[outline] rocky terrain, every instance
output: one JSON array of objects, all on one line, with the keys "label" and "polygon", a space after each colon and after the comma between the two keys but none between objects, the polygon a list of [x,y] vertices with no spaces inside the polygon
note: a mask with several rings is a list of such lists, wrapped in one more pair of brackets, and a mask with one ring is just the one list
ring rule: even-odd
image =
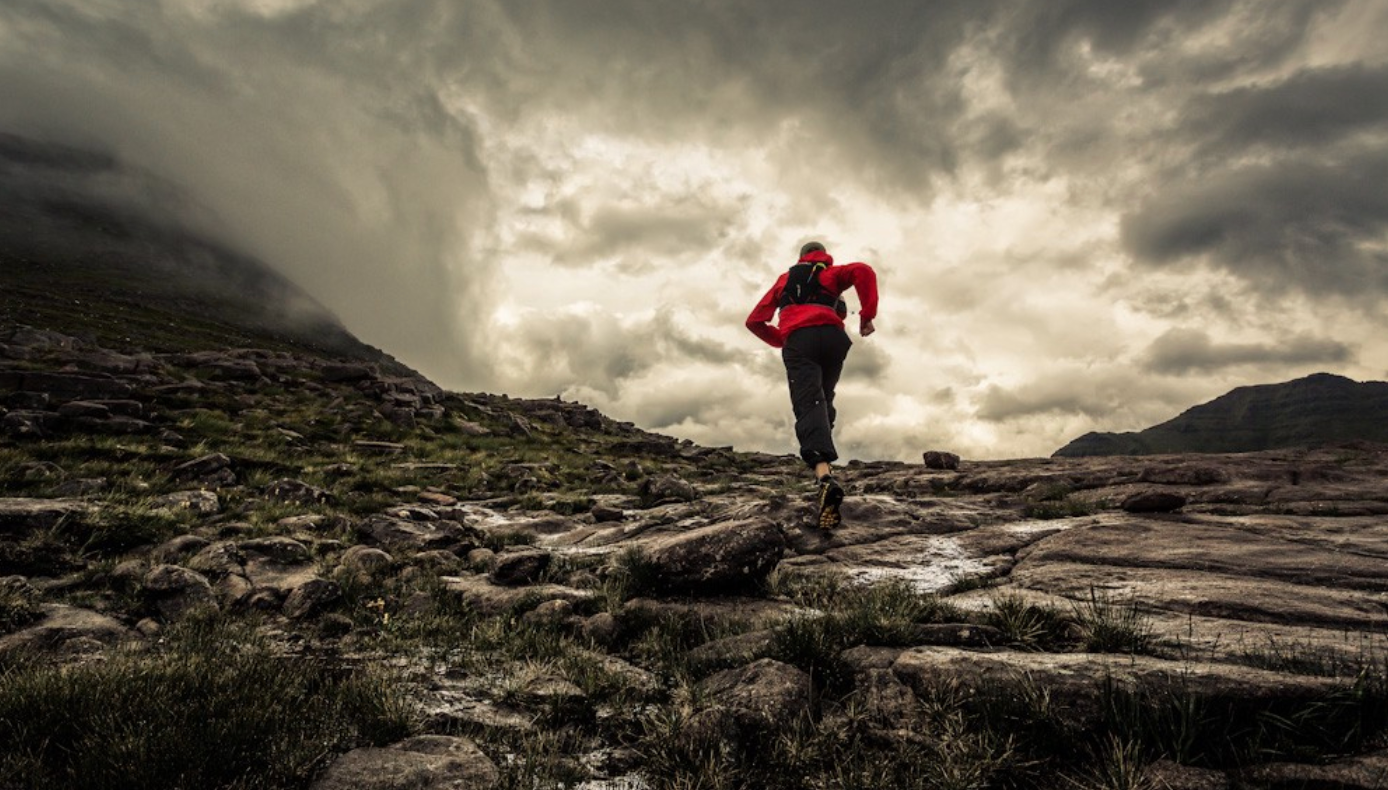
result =
[{"label": "rocky terrain", "polygon": [[1320,373],[1285,383],[1240,387],[1205,404],[1197,405],[1173,419],[1138,432],[1085,434],[1054,453],[1057,457],[1071,457],[1192,453],[1249,452],[1292,447],[1311,447],[1334,442],[1359,441],[1388,442],[1388,382],[1362,382],[1326,373]]},{"label": "rocky terrain", "polygon": [[920,464],[852,463],[842,471],[850,496],[839,531],[814,529],[808,482],[796,459],[695,446],[616,422],[580,404],[443,391],[421,378],[363,363],[283,350],[119,351],[48,329],[0,328],[0,787],[625,788],[746,787],[1383,787],[1387,775],[1388,447],[1364,443],[1250,454],[970,461],[931,451]]}]

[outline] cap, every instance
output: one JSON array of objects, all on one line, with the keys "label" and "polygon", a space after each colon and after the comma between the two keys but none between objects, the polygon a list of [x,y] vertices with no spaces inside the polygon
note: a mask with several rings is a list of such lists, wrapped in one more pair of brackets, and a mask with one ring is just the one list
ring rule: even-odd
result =
[{"label": "cap", "polygon": [[817,241],[812,241],[803,245],[800,251],[800,257],[803,257],[811,252],[816,251],[825,252],[826,250],[823,244]]}]

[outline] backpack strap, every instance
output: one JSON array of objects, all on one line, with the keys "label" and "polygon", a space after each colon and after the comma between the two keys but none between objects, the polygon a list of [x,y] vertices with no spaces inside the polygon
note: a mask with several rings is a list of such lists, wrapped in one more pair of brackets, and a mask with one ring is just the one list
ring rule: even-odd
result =
[{"label": "backpack strap", "polygon": [[830,293],[820,283],[819,276],[822,271],[827,268],[827,264],[820,262],[801,261],[792,266],[777,307],[783,308],[796,304],[817,304],[834,308],[839,300],[836,295]]}]

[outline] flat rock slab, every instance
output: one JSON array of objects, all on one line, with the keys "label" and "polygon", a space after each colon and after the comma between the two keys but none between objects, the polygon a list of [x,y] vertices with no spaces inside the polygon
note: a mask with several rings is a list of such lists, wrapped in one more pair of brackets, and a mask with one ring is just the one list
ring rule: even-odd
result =
[{"label": "flat rock slab", "polygon": [[49,529],[66,520],[83,518],[95,512],[95,507],[86,502],[76,499],[4,498],[0,498],[0,534],[17,534],[23,531]]},{"label": "flat rock slab", "polygon": [[1034,687],[1047,691],[1053,704],[1082,720],[1099,715],[1108,686],[1127,693],[1152,694],[1174,699],[1190,697],[1263,704],[1316,701],[1347,688],[1353,680],[1299,676],[1235,665],[1188,661],[1174,661],[1144,656],[1074,653],[985,652],[933,646],[907,649],[890,665],[894,674],[920,696],[953,683],[973,692],[1016,699]]},{"label": "flat rock slab", "polygon": [[1306,585],[1319,585],[1388,592],[1388,564],[1383,558],[1335,550],[1282,537],[1274,537],[1199,518],[1170,517],[1166,520],[1114,514],[1089,526],[1072,529],[1048,538],[1019,553],[1018,569],[1034,564],[1065,562],[1126,567],[1191,569],[1262,578],[1278,579]]},{"label": "flat rock slab", "polygon": [[137,634],[115,619],[89,610],[64,605],[44,604],[41,608],[42,618],[30,626],[11,634],[0,637],[0,654],[18,650],[46,650],[59,649],[70,640],[78,639],[93,640],[109,646],[136,638]]},{"label": "flat rock slab", "polygon": [[591,599],[595,593],[555,584],[546,584],[516,587],[511,587],[494,584],[482,575],[462,576],[441,576],[440,580],[448,592],[460,598],[463,604],[489,614],[496,614],[521,608],[530,609],[546,601],[561,600],[576,603]]},{"label": "flat rock slab", "polygon": [[1043,563],[1024,563],[1013,569],[1010,580],[1016,586],[1042,590],[1082,602],[1089,600],[1092,592],[1112,602],[1137,605],[1144,610],[1158,610],[1234,620],[1345,629],[1375,629],[1388,624],[1388,593],[1295,584],[1287,581],[1177,568],[1136,568],[1061,562]]},{"label": "flat rock slab", "polygon": [[469,740],[453,736],[426,735],[414,737],[385,748],[372,747],[353,750],[335,760],[311,786],[311,790],[482,790],[495,787],[499,780],[499,773],[495,765]]}]

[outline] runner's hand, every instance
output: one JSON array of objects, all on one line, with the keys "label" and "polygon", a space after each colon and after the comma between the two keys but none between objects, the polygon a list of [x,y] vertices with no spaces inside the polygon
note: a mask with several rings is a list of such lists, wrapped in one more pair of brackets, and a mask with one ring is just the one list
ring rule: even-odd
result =
[{"label": "runner's hand", "polygon": [[860,323],[860,334],[862,337],[866,337],[872,334],[875,330],[872,320],[862,320]]}]

